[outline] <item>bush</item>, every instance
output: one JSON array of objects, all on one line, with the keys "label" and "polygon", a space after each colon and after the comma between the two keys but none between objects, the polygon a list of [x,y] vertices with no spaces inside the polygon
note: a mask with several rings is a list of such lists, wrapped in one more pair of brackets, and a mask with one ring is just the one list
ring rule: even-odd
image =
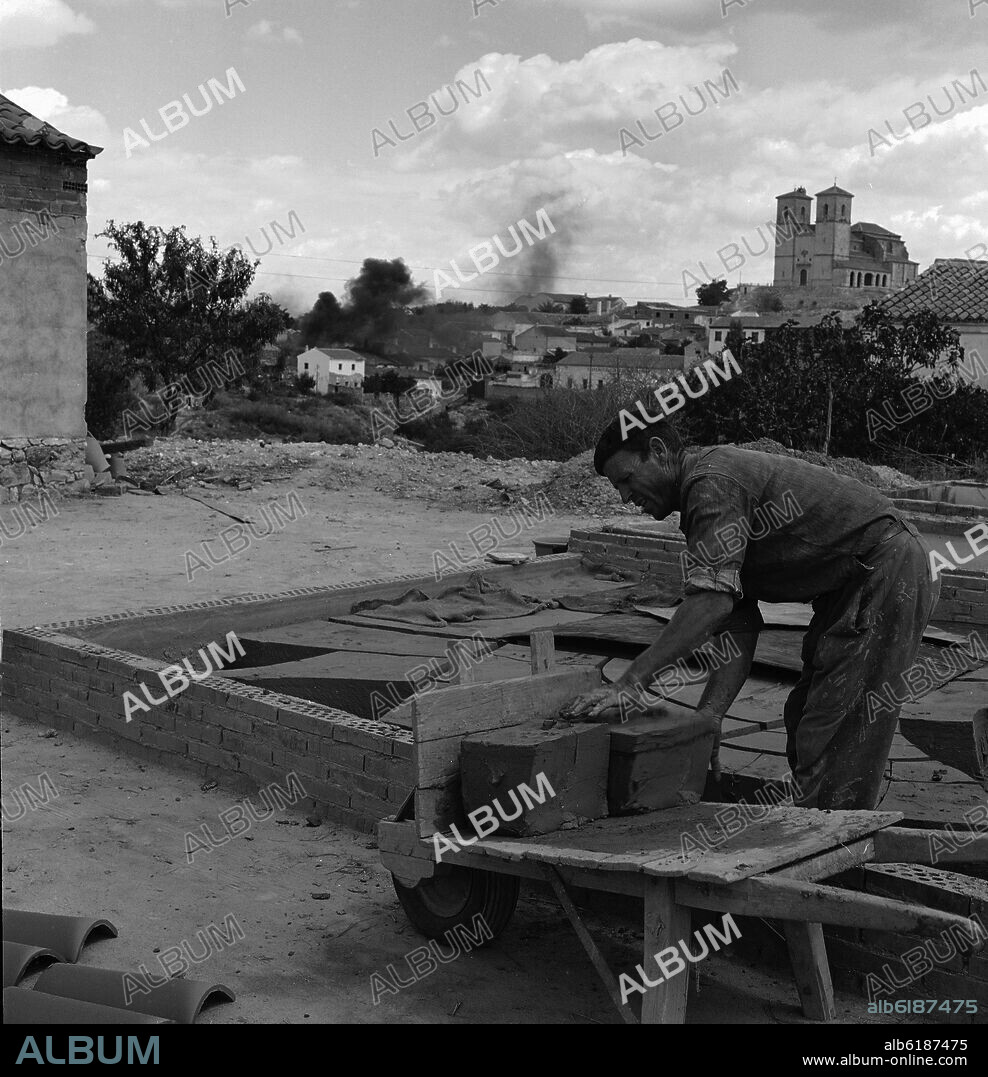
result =
[{"label": "bush", "polygon": [[357,412],[322,404],[322,410],[296,414],[279,404],[245,402],[231,408],[227,415],[232,420],[252,427],[262,432],[282,437],[289,441],[306,442],[322,442],[332,444],[354,444],[370,440],[367,419]]},{"label": "bush", "polygon": [[303,373],[296,376],[296,388],[299,393],[306,394],[310,393],[315,387],[316,383],[315,379],[307,373]]}]

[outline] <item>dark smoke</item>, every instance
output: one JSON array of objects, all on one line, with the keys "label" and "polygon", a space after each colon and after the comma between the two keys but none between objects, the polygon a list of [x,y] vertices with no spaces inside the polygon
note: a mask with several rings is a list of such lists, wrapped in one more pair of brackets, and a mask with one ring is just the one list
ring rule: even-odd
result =
[{"label": "dark smoke", "polygon": [[391,336],[397,327],[400,311],[404,307],[425,302],[429,296],[424,286],[414,283],[409,270],[401,258],[391,260],[365,259],[359,275],[347,284],[348,300],[346,313],[350,321],[352,336],[365,341],[380,340]]},{"label": "dark smoke", "polygon": [[[547,233],[544,239],[535,239],[531,246],[526,239],[522,252],[509,260],[503,260],[499,270],[512,275],[510,282],[502,278],[506,288],[517,293],[572,291],[572,282],[558,280],[565,272],[566,257],[572,245],[572,238],[578,229],[580,213],[567,205],[573,201],[566,198],[563,191],[541,193],[532,197],[516,220],[526,220],[536,232],[540,226],[537,220],[538,212],[544,209],[555,229],[555,233]],[[502,241],[510,250],[514,243],[506,229],[501,234]]]}]

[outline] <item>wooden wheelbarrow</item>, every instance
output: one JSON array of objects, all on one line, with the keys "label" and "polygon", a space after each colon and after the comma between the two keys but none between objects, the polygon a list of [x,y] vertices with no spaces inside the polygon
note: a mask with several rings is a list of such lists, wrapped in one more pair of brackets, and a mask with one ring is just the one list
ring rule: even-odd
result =
[{"label": "wooden wheelbarrow", "polygon": [[[522,878],[544,880],[550,885],[626,1023],[682,1023],[685,1019],[688,979],[683,970],[641,993],[624,993],[583,923],[569,891],[575,887],[641,897],[643,904],[643,968],[655,969],[654,956],[691,938],[691,909],[781,919],[804,1015],[825,1022],[836,1015],[822,924],[933,936],[948,932],[980,950],[987,938],[979,922],[912,902],[880,897],[817,882],[854,867],[888,863],[931,864],[932,832],[898,828],[901,812],[824,811],[778,806],[751,806],[744,826],[726,834],[716,818],[726,805],[705,803],[630,817],[602,819],[579,828],[528,838],[488,837],[460,846],[461,831],[449,837],[458,850],[444,851],[438,864],[434,836],[462,817],[458,804],[459,744],[465,735],[555,717],[564,702],[601,684],[597,668],[536,672],[546,659],[533,657],[534,677],[482,684],[465,684],[416,699],[412,705],[416,789],[400,813],[379,823],[378,840],[382,863],[392,874],[397,895],[411,922],[428,937],[439,938],[459,924],[470,929],[482,915],[491,942],[505,929],[514,911]],[[940,852],[936,862],[988,862],[988,835],[981,834],[954,854]],[[957,847],[953,836],[941,834],[940,849]]]}]

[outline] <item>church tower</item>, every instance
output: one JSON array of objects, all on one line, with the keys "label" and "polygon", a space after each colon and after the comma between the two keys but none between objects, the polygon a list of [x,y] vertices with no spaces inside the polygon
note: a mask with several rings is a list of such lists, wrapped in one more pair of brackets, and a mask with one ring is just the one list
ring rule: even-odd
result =
[{"label": "church tower", "polygon": [[835,274],[835,261],[846,262],[850,255],[851,237],[851,211],[853,194],[835,185],[817,194],[816,230],[817,244],[816,248],[819,262],[815,283],[829,285],[833,283],[843,283],[843,268]]},{"label": "church tower", "polygon": [[807,193],[805,187],[798,187],[793,190],[777,197],[776,239],[774,284],[780,286],[791,286],[809,283],[813,246],[811,217],[812,199]]}]

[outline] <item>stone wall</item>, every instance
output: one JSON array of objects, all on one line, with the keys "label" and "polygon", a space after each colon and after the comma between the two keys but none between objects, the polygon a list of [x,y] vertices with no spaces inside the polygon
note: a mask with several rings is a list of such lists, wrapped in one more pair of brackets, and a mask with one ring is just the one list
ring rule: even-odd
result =
[{"label": "stone wall", "polygon": [[0,505],[38,500],[45,491],[54,489],[60,492],[81,492],[89,488],[92,469],[87,469],[84,459],[86,446],[86,439],[0,437]]}]

